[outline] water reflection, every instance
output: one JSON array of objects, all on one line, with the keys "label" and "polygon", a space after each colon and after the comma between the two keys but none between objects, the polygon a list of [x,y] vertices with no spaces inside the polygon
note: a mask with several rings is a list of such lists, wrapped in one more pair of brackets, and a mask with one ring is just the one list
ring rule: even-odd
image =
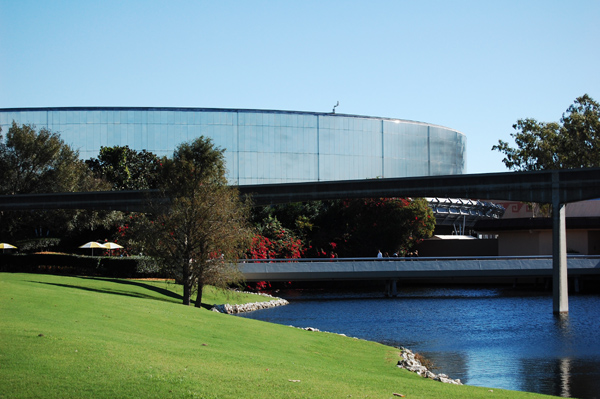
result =
[{"label": "water reflection", "polygon": [[568,358],[558,359],[558,366],[560,382],[560,395],[564,397],[571,397],[570,386],[571,364],[571,359]]},{"label": "water reflection", "polygon": [[560,313],[558,314],[554,314],[555,320],[556,331],[560,332],[562,337],[569,339],[572,333],[569,314]]},{"label": "water reflection", "polygon": [[291,301],[289,306],[249,313],[243,316],[299,327],[316,327],[323,331],[337,332],[394,346],[406,346],[432,360],[440,371],[471,385],[518,390],[589,399],[597,398],[600,389],[600,296],[570,296],[570,315],[555,316],[552,312],[552,298],[548,292],[520,292],[505,288],[417,287],[402,287],[397,298],[382,298],[380,292],[282,292],[278,294]]},{"label": "water reflection", "polygon": [[600,397],[600,385],[598,381],[598,377],[600,373],[600,367],[598,361],[589,361],[580,359],[566,358],[558,358],[551,361],[547,359],[521,359],[521,368],[535,378],[530,378],[522,379],[522,383],[519,390],[535,392],[541,392],[564,397],[586,398],[591,399]]}]

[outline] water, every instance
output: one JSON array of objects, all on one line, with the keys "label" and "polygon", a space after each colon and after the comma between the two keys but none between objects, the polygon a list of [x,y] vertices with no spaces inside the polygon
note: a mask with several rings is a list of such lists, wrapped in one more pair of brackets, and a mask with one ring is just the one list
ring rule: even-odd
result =
[{"label": "water", "polygon": [[397,298],[383,298],[381,291],[361,292],[294,290],[281,291],[277,295],[290,301],[291,305],[248,313],[241,316],[297,327],[313,327],[323,331],[340,333],[397,347],[403,346],[423,355],[435,364],[437,373],[441,372],[470,385],[534,392],[560,396],[589,399],[600,398],[600,295],[571,295],[569,305],[569,316],[557,317],[552,312],[552,298],[549,292],[517,291],[511,288],[433,287],[400,288]]}]

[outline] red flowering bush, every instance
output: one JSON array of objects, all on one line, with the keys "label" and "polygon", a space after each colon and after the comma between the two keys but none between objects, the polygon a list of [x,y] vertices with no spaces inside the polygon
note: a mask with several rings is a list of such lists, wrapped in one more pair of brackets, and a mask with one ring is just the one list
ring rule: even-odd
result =
[{"label": "red flowering bush", "polygon": [[415,244],[431,236],[435,227],[435,219],[426,201],[422,199],[398,198],[368,198],[366,199],[350,199],[338,201],[333,201],[327,204],[316,223],[319,227],[317,236],[311,238],[317,250],[310,255],[320,257],[334,257],[338,255],[342,257],[355,257],[376,256],[378,251],[390,256],[395,253],[401,256],[410,251]]},{"label": "red flowering bush", "polygon": [[258,227],[258,234],[253,237],[251,248],[249,250],[249,258],[254,259],[284,258],[289,259],[301,258],[306,250],[301,239],[297,237],[289,230],[284,228],[276,218],[269,217]]}]

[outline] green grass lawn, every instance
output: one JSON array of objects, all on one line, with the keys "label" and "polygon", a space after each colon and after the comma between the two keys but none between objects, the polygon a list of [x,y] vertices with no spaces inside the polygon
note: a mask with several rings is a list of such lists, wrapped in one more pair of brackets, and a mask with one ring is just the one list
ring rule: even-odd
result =
[{"label": "green grass lawn", "polygon": [[[180,288],[173,283],[28,274],[0,273],[0,398],[249,398],[391,398],[397,393],[413,398],[528,398],[543,396],[526,393],[465,386],[455,386],[424,379],[397,367],[399,349],[371,342],[325,333],[317,333],[218,313],[181,305]],[[210,289],[203,297],[205,304],[254,302],[269,299],[253,295],[235,294],[228,296]]]}]

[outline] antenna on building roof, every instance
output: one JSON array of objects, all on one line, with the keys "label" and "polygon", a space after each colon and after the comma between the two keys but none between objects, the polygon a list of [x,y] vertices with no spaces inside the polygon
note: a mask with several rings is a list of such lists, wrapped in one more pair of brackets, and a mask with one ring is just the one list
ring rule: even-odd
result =
[{"label": "antenna on building roof", "polygon": [[335,108],[339,106],[339,102],[338,100],[336,104],[333,108],[332,113],[336,114],[335,113]]}]

